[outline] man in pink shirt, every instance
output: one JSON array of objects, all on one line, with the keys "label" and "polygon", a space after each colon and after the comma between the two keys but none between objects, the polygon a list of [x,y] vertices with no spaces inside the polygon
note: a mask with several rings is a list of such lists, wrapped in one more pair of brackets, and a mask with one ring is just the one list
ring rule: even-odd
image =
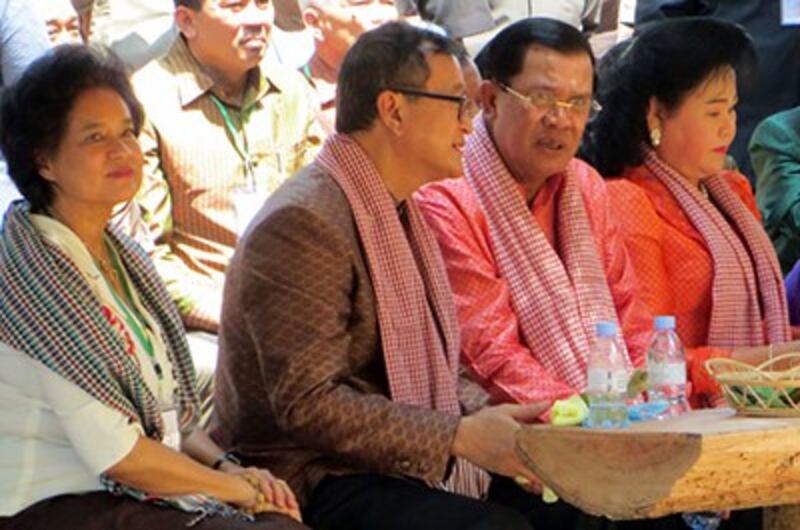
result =
[{"label": "man in pink shirt", "polygon": [[555,20],[531,18],[513,24],[494,37],[477,59],[484,80],[479,91],[483,111],[464,149],[464,178],[439,182],[422,189],[416,197],[442,248],[457,306],[462,338],[462,360],[473,377],[485,387],[496,401],[525,402],[563,398],[586,390],[586,359],[598,320],[613,320],[619,322],[632,366],[642,366],[650,331],[650,316],[637,295],[636,280],[609,208],[605,183],[592,167],[574,158],[586,124],[597,106],[592,97],[594,60],[590,46],[578,30]]}]

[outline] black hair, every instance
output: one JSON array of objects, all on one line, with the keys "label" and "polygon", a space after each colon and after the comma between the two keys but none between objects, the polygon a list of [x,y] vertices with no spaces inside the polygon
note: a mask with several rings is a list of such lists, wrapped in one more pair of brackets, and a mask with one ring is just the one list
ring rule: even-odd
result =
[{"label": "black hair", "polygon": [[337,90],[336,131],[340,133],[349,134],[371,128],[377,116],[377,101],[379,94],[390,87],[422,88],[430,75],[427,56],[431,54],[446,54],[456,57],[458,52],[455,42],[440,33],[401,22],[390,22],[362,34],[346,55],[338,75]]},{"label": "black hair", "polygon": [[135,134],[139,134],[144,118],[142,107],[135,96],[123,64],[113,53],[105,49],[91,48],[81,44],[65,44],[52,49],[31,64],[17,82],[5,88],[0,103],[0,147],[6,160],[9,175],[19,191],[28,201],[34,211],[46,209],[53,201],[53,188],[51,183],[40,175],[37,160],[41,154],[52,154],[57,150],[67,129],[69,115],[78,97],[87,90],[103,87],[116,91],[124,101],[132,117]]},{"label": "black hair", "polygon": [[585,36],[573,26],[557,20],[543,17],[531,17],[522,19],[506,27],[481,49],[475,60],[482,77],[508,85],[511,79],[522,71],[526,54],[531,46],[538,45],[565,54],[586,53],[594,67],[595,59],[591,46]]},{"label": "black hair", "polygon": [[711,77],[729,67],[737,71],[739,82],[750,76],[755,66],[755,53],[749,36],[738,25],[706,17],[692,17],[671,19],[648,26],[639,35],[614,47],[603,57],[598,68],[599,83],[596,98],[603,108],[599,115],[588,124],[580,156],[590,163],[603,175],[608,177],[619,176],[628,168],[640,165],[643,160],[642,145],[649,142],[647,119],[649,101],[653,96],[670,111],[675,109],[695,90]]}]

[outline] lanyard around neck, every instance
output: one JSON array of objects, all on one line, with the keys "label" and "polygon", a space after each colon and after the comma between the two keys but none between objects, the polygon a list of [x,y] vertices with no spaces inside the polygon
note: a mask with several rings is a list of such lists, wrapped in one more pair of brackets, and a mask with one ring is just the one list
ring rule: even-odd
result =
[{"label": "lanyard around neck", "polygon": [[124,314],[126,322],[144,349],[159,380],[163,380],[163,370],[155,355],[155,350],[152,339],[148,336],[147,329],[148,327],[144,318],[140,313],[137,308],[134,300],[133,293],[124,270],[113,247],[106,242],[112,265],[116,271],[117,276],[126,296],[128,303],[120,299],[115,290],[109,283],[107,278],[103,277],[111,292],[113,297]]},{"label": "lanyard around neck", "polygon": [[255,169],[249,149],[246,133],[246,126],[252,113],[253,106],[240,111],[241,120],[239,129],[237,128],[226,105],[214,94],[210,94],[210,98],[218,109],[223,119],[228,135],[230,141],[240,158],[243,164],[245,177],[247,180],[247,186],[251,189],[255,190]]}]

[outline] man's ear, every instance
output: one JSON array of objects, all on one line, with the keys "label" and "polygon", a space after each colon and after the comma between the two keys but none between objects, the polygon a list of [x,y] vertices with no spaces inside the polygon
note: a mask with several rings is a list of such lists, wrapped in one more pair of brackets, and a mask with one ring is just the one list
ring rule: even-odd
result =
[{"label": "man's ear", "polygon": [[318,10],[315,7],[311,6],[302,10],[302,19],[305,25],[310,31],[314,40],[322,40],[322,30],[321,32],[322,19]]},{"label": "man's ear", "polygon": [[186,39],[191,40],[197,38],[198,31],[195,23],[196,11],[193,10],[185,6],[178,6],[175,10],[174,17],[175,23],[180,32]]},{"label": "man's ear", "polygon": [[478,89],[478,101],[485,118],[492,121],[497,115],[497,104],[498,88],[496,84],[488,80],[482,80]]},{"label": "man's ear", "polygon": [[398,135],[402,134],[405,126],[407,105],[405,100],[401,94],[389,90],[385,90],[379,94],[376,101],[377,117],[386,128]]}]

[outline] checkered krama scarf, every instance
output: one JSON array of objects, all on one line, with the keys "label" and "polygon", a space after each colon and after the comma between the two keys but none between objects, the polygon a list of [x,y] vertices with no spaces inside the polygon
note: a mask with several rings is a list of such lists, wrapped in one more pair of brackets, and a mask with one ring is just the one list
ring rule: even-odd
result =
[{"label": "checkered krama scarf", "polygon": [[[405,201],[409,229],[404,230],[395,204],[374,164],[354,140],[344,135],[336,134],[328,138],[316,162],[330,173],[342,190],[352,210],[358,234],[363,246],[375,294],[380,335],[391,397],[395,401],[444,412],[453,415],[460,415],[457,387],[460,345],[454,302],[436,240],[430,232],[413,200]],[[448,482],[439,486],[454,492],[474,497],[484,496],[488,488],[489,479],[487,474],[465,461],[458,459]]]},{"label": "checkered krama scarf", "polygon": [[554,375],[578,391],[585,390],[588,353],[594,339],[594,325],[601,320],[617,321],[616,312],[580,190],[578,178],[569,170],[563,175],[564,185],[558,194],[556,234],[559,248],[555,250],[539,226],[515,180],[497,150],[480,115],[475,121],[475,130],[467,140],[464,157],[465,175],[485,214],[497,263],[502,276],[508,283],[512,306],[517,316],[524,342],[539,362]]},{"label": "checkered krama scarf", "polygon": [[[162,441],[165,429],[158,402],[143,379],[135,362],[126,352],[126,345],[103,315],[100,302],[78,269],[66,254],[40,236],[30,219],[27,202],[17,200],[7,212],[0,238],[0,340],[40,362],[96,399],[141,425],[149,438]],[[180,316],[148,256],[132,240],[113,229],[107,229],[106,234],[120,257],[145,308],[159,324],[178,386],[174,400],[180,414],[180,430],[185,433],[193,429],[199,418],[199,403],[195,389],[195,375]],[[100,480],[104,487],[116,495],[127,495],[135,499],[200,514],[199,519],[215,515],[248,520],[253,518],[214,498],[200,494],[161,497],[114,481],[102,475]]]},{"label": "checkered krama scarf", "polygon": [[728,184],[722,175],[714,175],[701,181],[708,191],[713,203],[704,197],[701,192],[664,161],[651,148],[645,148],[645,164],[652,174],[667,187],[705,241],[714,264],[714,274],[712,286],[712,305],[707,344],[714,347],[729,348],[760,345],[791,340],[791,335],[785,291],[780,268],[770,240],[758,221]]},{"label": "checkered krama scarf", "polygon": [[[135,363],[126,352],[126,345],[103,316],[101,304],[80,272],[67,255],[41,237],[30,220],[27,202],[17,200],[8,211],[0,238],[0,340],[35,359],[100,401],[141,425],[149,438],[162,440],[164,429],[158,402],[144,381]],[[144,251],[122,234],[108,229],[108,235],[128,272],[144,306],[162,326],[163,336],[178,384],[176,404],[180,412],[181,429],[185,432],[195,424],[199,407],[195,390],[195,376],[181,320],[154,268]]]}]

